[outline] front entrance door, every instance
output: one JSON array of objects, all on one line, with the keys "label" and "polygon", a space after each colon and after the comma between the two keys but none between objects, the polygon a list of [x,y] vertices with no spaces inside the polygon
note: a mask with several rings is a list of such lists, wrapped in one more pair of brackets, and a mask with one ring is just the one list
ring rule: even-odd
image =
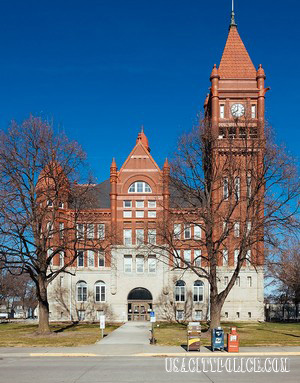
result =
[{"label": "front entrance door", "polygon": [[150,313],[152,309],[152,303],[148,302],[139,302],[135,301],[133,302],[128,302],[128,320],[131,321],[146,321],[150,320]]}]

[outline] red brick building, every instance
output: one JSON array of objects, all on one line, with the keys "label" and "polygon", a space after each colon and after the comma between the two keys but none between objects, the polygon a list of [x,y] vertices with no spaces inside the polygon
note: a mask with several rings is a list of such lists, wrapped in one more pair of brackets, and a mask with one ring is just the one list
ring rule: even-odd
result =
[{"label": "red brick building", "polygon": [[[118,169],[114,159],[111,164],[110,179],[99,184],[89,186],[89,203],[84,212],[84,218],[77,228],[80,235],[86,239],[84,248],[79,249],[75,276],[65,275],[55,280],[49,290],[51,320],[87,319],[96,320],[103,311],[109,318],[119,321],[149,319],[149,311],[154,308],[159,319],[189,319],[200,320],[209,318],[209,286],[206,280],[198,277],[191,271],[183,272],[175,267],[171,256],[168,262],[161,262],[155,250],[155,244],[161,241],[159,233],[166,212],[181,208],[176,190],[169,185],[170,168],[167,160],[161,170],[151,155],[147,137],[142,130],[138,135],[135,146],[122,166]],[[232,217],[234,224],[233,236],[229,236],[218,263],[219,285],[225,287],[233,271],[238,253],[238,237],[250,219],[245,213],[247,209],[247,198],[243,199],[250,191],[253,174],[259,174],[262,161],[264,129],[265,75],[261,66],[256,70],[240,37],[233,14],[225,47],[219,67],[215,65],[211,74],[211,91],[204,103],[205,113],[210,125],[213,140],[212,157],[220,170],[213,198],[214,205],[222,204],[215,229],[215,236],[225,229],[222,214],[228,207],[228,191],[230,187],[226,170],[226,154],[230,150],[236,164],[234,180],[234,191],[239,203]],[[263,242],[256,241],[255,246],[249,250],[249,259],[244,262],[238,278],[222,309],[222,318],[230,320],[263,320]],[[186,245],[178,245],[181,257],[194,263],[203,250],[196,241],[202,236],[201,223],[188,225],[184,222],[174,222],[174,235]],[[260,201],[259,215],[263,213],[263,201]],[[65,213],[70,215],[72,209],[65,205]],[[54,259],[54,267],[64,260]],[[89,241],[96,243],[95,247],[89,246]],[[252,155],[249,168],[249,155],[251,151]],[[59,289],[64,294],[56,294]]]}]

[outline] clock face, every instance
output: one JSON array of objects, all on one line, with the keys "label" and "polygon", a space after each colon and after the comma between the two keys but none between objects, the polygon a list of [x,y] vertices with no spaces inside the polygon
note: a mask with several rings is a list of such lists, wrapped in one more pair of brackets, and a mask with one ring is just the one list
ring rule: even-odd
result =
[{"label": "clock face", "polygon": [[243,116],[245,112],[245,108],[244,105],[237,103],[238,104],[233,104],[231,107],[231,112],[234,117],[239,117]]}]

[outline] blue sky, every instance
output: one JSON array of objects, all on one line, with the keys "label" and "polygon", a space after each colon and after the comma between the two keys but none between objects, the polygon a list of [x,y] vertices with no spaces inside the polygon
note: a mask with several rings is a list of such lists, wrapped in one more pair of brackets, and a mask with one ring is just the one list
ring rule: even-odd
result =
[{"label": "blue sky", "polygon": [[[111,159],[114,155],[120,168],[133,146],[141,124],[145,125],[145,132],[149,138],[152,154],[161,167],[165,157],[171,155],[180,134],[191,129],[202,106],[209,86],[209,76],[214,63],[218,64],[227,37],[231,4],[230,0],[201,1],[197,0],[99,0],[71,1],[1,0],[0,7],[0,128],[6,128],[11,119],[23,120],[31,113],[53,119],[71,138],[79,141],[87,153],[89,162],[99,181],[108,178]],[[267,118],[273,126],[280,141],[284,141],[291,152],[297,156],[300,137],[298,125],[299,103],[299,40],[298,19],[300,4],[294,0],[278,1],[264,0],[236,1],[236,18],[240,34],[256,67],[262,63],[267,75],[267,85],[272,89],[267,94]]]}]

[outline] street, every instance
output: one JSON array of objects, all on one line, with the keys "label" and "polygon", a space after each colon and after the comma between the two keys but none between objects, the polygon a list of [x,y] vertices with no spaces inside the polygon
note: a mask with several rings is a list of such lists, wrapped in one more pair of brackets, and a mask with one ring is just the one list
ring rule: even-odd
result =
[{"label": "street", "polygon": [[[179,382],[243,382],[268,382],[277,383],[275,382],[295,383],[299,381],[300,371],[300,356],[290,356],[290,372],[238,373],[198,372],[166,372],[166,358],[162,357],[44,357],[17,357],[12,355],[0,359],[0,382],[11,383],[30,383],[34,382],[43,383],[60,383],[64,382],[69,383],[94,383],[98,382],[105,383],[120,382],[118,383],[136,382],[140,383],[147,382],[157,382],[159,383],[170,382],[174,383]],[[193,355],[195,358],[199,355]]]}]

